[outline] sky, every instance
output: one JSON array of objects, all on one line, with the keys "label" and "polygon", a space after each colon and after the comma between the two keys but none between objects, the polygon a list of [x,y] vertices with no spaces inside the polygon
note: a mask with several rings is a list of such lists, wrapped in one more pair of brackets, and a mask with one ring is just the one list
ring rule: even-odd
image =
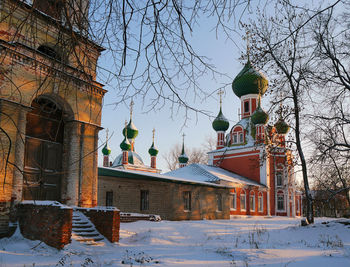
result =
[{"label": "sky", "polygon": [[[203,102],[189,103],[200,109],[204,109],[211,112],[212,118],[202,114],[197,114],[191,111],[189,115],[190,120],[185,121],[185,115],[183,110],[176,114],[171,119],[171,113],[170,106],[165,106],[157,112],[153,111],[146,113],[144,109],[142,99],[134,98],[133,121],[139,132],[135,140],[135,147],[136,151],[142,158],[146,166],[150,164],[150,157],[148,151],[152,143],[152,131],[155,127],[155,144],[159,151],[157,159],[157,167],[164,172],[168,171],[166,163],[163,157],[175,144],[182,142],[182,134],[185,133],[185,147],[202,147],[206,139],[211,136],[216,139],[216,134],[211,125],[213,118],[218,114],[219,108],[219,96],[215,93]],[[231,84],[234,78],[243,67],[243,62],[239,61],[240,54],[246,52],[246,41],[242,40],[245,34],[243,31],[240,36],[238,35],[234,36],[235,40],[235,45],[232,41],[228,41],[225,35],[221,31],[217,37],[215,31],[211,31],[214,25],[209,19],[202,19],[194,29],[192,35],[191,43],[198,53],[211,59],[210,63],[214,65],[218,71],[226,74],[231,78],[222,77],[214,81],[210,75],[203,77],[199,82],[203,90],[209,93],[213,92],[225,84]],[[129,107],[129,103],[116,106],[112,104],[116,101],[114,88],[115,84],[107,84],[105,87],[108,91],[104,97],[102,116],[102,126],[104,130],[100,131],[99,138],[99,166],[102,166],[103,157],[101,150],[106,139],[106,128],[109,132],[109,139],[108,144],[112,151],[109,159],[112,161],[122,152],[119,146],[123,139],[122,132],[125,122],[130,119]],[[226,86],[222,105],[224,114],[230,122],[230,129],[238,120],[238,109],[240,106],[239,98],[234,95],[231,86]],[[104,54],[99,63],[108,69],[108,54]],[[263,100],[263,106],[268,105],[268,101]]]}]

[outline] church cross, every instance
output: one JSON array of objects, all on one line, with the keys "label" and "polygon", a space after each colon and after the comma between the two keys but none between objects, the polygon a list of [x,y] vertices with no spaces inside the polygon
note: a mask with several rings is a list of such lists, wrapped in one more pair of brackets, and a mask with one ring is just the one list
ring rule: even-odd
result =
[{"label": "church cross", "polygon": [[250,42],[249,42],[250,40],[249,35],[249,31],[246,31],[246,47],[247,45],[246,49],[248,61],[250,60]]},{"label": "church cross", "polygon": [[108,139],[109,129],[107,127],[106,132],[106,145],[108,141]]},{"label": "church cross", "polygon": [[134,102],[135,101],[131,100],[130,105],[130,119],[132,119],[133,110]]},{"label": "church cross", "polygon": [[224,93],[225,92],[221,89],[220,89],[217,94],[219,95],[220,99],[220,109],[222,106],[222,96]]},{"label": "church cross", "polygon": [[155,129],[154,127],[152,131],[153,135],[152,140],[154,144],[155,133]]}]

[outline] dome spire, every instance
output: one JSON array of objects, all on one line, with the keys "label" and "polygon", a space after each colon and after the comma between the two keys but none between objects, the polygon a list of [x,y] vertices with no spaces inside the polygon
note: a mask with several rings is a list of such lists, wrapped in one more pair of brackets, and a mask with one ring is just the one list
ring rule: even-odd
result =
[{"label": "dome spire", "polygon": [[185,167],[186,166],[189,159],[185,152],[184,143],[184,139],[185,135],[184,132],[182,136],[183,136],[182,150],[181,154],[178,158],[180,168],[183,167]]},{"label": "dome spire", "polygon": [[131,149],[131,145],[127,137],[128,135],[127,122],[125,119],[125,127],[123,133],[125,133],[124,138],[120,145],[120,147],[122,150],[123,151],[129,151]]},{"label": "dome spire", "polygon": [[152,140],[152,144],[148,151],[151,157],[153,156],[157,156],[158,152],[159,152],[155,146],[154,144],[155,134],[155,129],[153,129],[152,132],[153,133]]},{"label": "dome spire", "polygon": [[224,93],[224,91],[220,89],[218,93],[217,94],[219,95],[220,99],[220,108],[219,112],[217,116],[212,123],[212,125],[213,129],[217,132],[225,132],[229,127],[229,123],[225,116],[223,115],[222,110],[222,96]]},{"label": "dome spire", "polygon": [[102,150],[103,155],[106,156],[110,154],[111,152],[111,150],[108,145],[108,134],[109,130],[107,128],[106,131],[106,140],[105,145]]}]

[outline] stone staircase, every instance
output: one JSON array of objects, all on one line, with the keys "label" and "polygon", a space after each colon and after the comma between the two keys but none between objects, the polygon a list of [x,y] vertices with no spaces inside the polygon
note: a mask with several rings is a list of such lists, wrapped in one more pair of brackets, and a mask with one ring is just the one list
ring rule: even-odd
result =
[{"label": "stone staircase", "polygon": [[93,223],[81,212],[77,211],[73,211],[72,226],[72,239],[73,239],[81,243],[83,243],[89,245],[96,245],[94,246],[102,245],[105,243],[104,236],[101,235],[96,229]]}]

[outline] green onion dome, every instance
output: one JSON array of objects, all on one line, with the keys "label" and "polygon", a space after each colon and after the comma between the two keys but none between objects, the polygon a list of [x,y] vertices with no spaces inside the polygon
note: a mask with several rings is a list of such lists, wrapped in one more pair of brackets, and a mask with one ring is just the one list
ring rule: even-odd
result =
[{"label": "green onion dome", "polygon": [[134,124],[133,123],[131,119],[130,120],[129,122],[123,130],[123,135],[125,138],[125,132],[127,132],[127,138],[130,139],[134,139],[136,138],[138,134],[138,130]]},{"label": "green onion dome", "polygon": [[256,125],[259,124],[266,124],[269,118],[269,115],[261,108],[260,103],[260,99],[257,108],[251,116],[251,122]]},{"label": "green onion dome", "polygon": [[131,145],[127,138],[125,137],[123,141],[121,142],[120,147],[123,151],[129,151],[131,149]]},{"label": "green onion dome", "polygon": [[187,155],[185,153],[184,149],[184,145],[183,143],[181,155],[178,157],[178,161],[181,163],[185,164],[187,163],[189,159]]},{"label": "green onion dome", "polygon": [[274,127],[275,127],[278,134],[285,134],[289,131],[290,127],[281,117],[275,124]]},{"label": "green onion dome", "polygon": [[103,155],[105,155],[106,156],[111,154],[111,150],[108,145],[107,143],[106,143],[102,150]]},{"label": "green onion dome", "polygon": [[259,92],[262,96],[266,91],[268,86],[268,81],[266,77],[260,72],[254,68],[249,60],[248,61],[240,72],[235,78],[232,84],[232,88],[234,93],[239,97],[249,94],[259,94]]},{"label": "green onion dome", "polygon": [[220,109],[219,113],[212,123],[212,126],[215,131],[226,131],[229,127],[229,122],[223,114],[221,108]]},{"label": "green onion dome", "polygon": [[150,155],[151,156],[157,156],[158,152],[159,152],[156,148],[154,144],[154,142],[152,142],[152,146],[149,148],[148,152]]}]

